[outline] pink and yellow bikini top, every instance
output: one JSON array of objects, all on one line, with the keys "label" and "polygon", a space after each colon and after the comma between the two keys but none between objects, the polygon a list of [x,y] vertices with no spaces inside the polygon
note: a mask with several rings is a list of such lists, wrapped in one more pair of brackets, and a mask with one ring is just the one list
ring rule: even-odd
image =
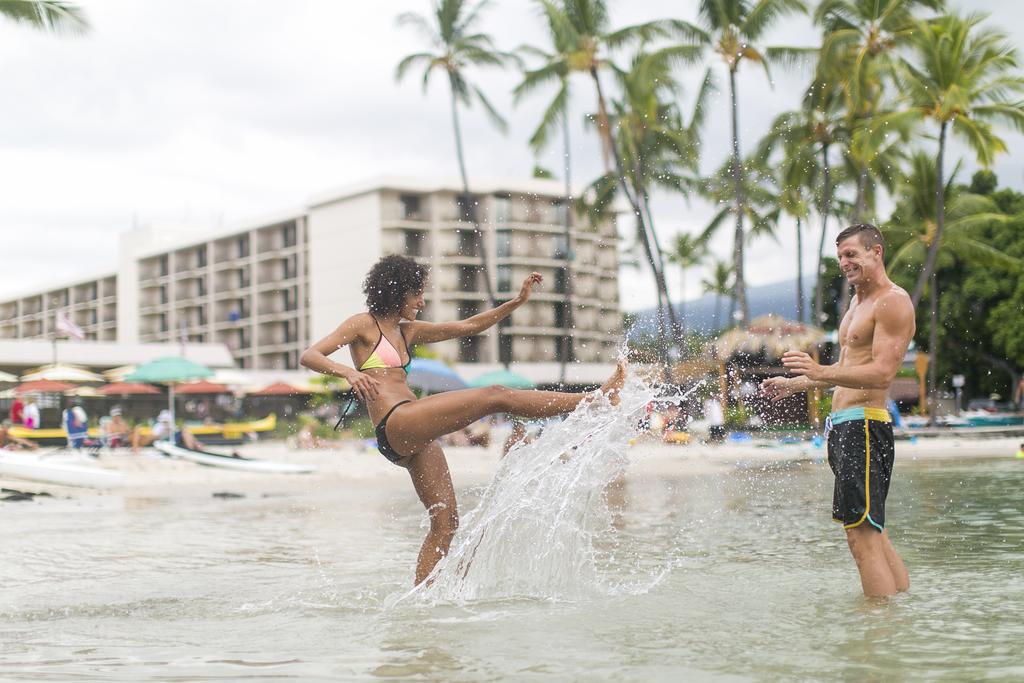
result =
[{"label": "pink and yellow bikini top", "polygon": [[380,337],[372,352],[360,367],[360,371],[376,368],[401,368],[408,374],[412,360],[404,334],[399,327],[400,334],[406,347],[406,354],[409,360],[403,364],[399,353],[383,334],[382,330],[375,316],[371,315],[378,328]]}]

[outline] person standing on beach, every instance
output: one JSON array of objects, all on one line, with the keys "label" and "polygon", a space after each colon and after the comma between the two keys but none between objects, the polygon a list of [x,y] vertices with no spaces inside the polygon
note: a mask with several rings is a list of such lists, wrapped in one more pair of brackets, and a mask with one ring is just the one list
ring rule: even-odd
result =
[{"label": "person standing on beach", "polygon": [[790,350],[783,355],[783,364],[796,377],[773,377],[762,382],[761,392],[775,400],[817,388],[835,388],[832,403],[833,410],[826,423],[829,465],[835,474],[832,519],[844,525],[850,550],[858,568],[865,596],[889,596],[910,588],[907,570],[884,528],[885,504],[889,488],[894,457],[894,442],[891,418],[886,409],[887,393],[916,330],[914,307],[908,294],[888,278],[884,264],[885,243],[879,230],[871,224],[855,224],[843,230],[836,239],[840,269],[856,292],[839,328],[840,355],[837,364],[822,366],[806,353]]},{"label": "person standing on beach", "polygon": [[[408,470],[414,487],[430,518],[430,526],[416,562],[415,583],[421,584],[448,550],[458,525],[457,506],[449,468],[438,438],[463,429],[488,414],[503,413],[530,418],[550,417],[571,412],[582,401],[596,398],[595,394],[512,389],[498,386],[451,391],[418,399],[406,383],[413,345],[478,335],[507,317],[530,299],[533,288],[543,280],[535,271],[526,278],[518,295],[496,307],[460,321],[432,323],[415,319],[425,305],[423,294],[428,270],[411,258],[393,254],[381,258],[368,272],[363,286],[368,312],[354,314],[302,354],[300,364],[317,372],[345,378],[358,399],[364,402],[375,425],[378,451],[392,463]],[[615,404],[625,379],[625,362],[620,362],[610,379],[600,389]],[[328,356],[348,345],[354,368],[331,360]]]}]

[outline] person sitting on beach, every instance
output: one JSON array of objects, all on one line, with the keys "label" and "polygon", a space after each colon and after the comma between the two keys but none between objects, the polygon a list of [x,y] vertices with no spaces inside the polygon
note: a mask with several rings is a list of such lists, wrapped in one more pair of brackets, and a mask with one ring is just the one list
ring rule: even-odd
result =
[{"label": "person sitting on beach", "polygon": [[[435,323],[415,320],[425,305],[423,296],[428,270],[410,257],[394,255],[382,257],[368,272],[363,287],[369,312],[353,315],[303,353],[301,365],[320,373],[342,377],[350,383],[357,398],[365,403],[376,428],[378,450],[389,461],[408,470],[414,487],[430,518],[430,526],[416,562],[415,583],[420,585],[447,553],[458,525],[457,503],[447,462],[438,438],[462,429],[486,415],[503,412],[530,418],[549,417],[570,412],[582,401],[596,398],[597,394],[588,394],[514,389],[498,386],[458,390],[417,398],[406,382],[411,346],[477,335],[497,324],[529,300],[533,288],[543,280],[537,272],[529,274],[517,296],[495,308],[455,322]],[[616,404],[627,371],[623,360],[599,392]],[[346,366],[327,357],[348,345],[355,367]]]},{"label": "person sitting on beach", "polygon": [[11,423],[10,420],[4,420],[0,426],[0,449],[15,450],[38,450],[38,445],[30,440],[18,437],[10,434]]},{"label": "person sitting on beach", "polygon": [[11,405],[9,411],[10,424],[17,426],[23,423],[24,404],[21,399],[22,398],[16,396]]},{"label": "person sitting on beach", "polygon": [[122,418],[122,411],[120,407],[115,406],[111,408],[108,417],[101,419],[100,424],[102,438],[105,445],[109,448],[116,448],[125,446],[130,443],[132,430]]},{"label": "person sitting on beach", "polygon": [[179,430],[175,430],[170,410],[164,408],[158,415],[156,421],[149,434],[143,433],[141,425],[135,427],[131,435],[131,445],[133,455],[138,455],[141,447],[145,447],[162,440],[170,440],[173,434],[175,444],[193,450],[202,450],[204,445],[184,426]]}]

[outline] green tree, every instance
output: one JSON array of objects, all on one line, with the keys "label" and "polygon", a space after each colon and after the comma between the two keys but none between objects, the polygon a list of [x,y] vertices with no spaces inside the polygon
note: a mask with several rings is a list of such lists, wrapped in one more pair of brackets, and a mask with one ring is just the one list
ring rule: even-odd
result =
[{"label": "green tree", "polygon": [[70,3],[50,0],[0,0],[0,15],[14,22],[35,29],[53,33],[82,34],[86,33],[90,27],[82,9]]},{"label": "green tree", "polygon": [[917,22],[909,40],[912,55],[901,62],[897,71],[899,90],[906,98],[908,109],[903,116],[933,121],[939,128],[935,181],[932,186],[935,206],[935,232],[929,244],[925,260],[911,295],[916,306],[928,282],[937,287],[933,277],[946,227],[946,184],[942,175],[949,127],[966,142],[983,166],[990,166],[995,155],[1006,150],[1006,143],[993,131],[992,122],[1008,123],[1019,131],[1024,131],[1024,102],[1009,100],[1013,94],[1024,92],[1024,79],[1014,73],[1018,66],[1017,54],[1003,32],[981,26],[984,16],[976,13],[963,18],[955,13],[932,20]]},{"label": "green tree", "polygon": [[[903,198],[898,205],[885,232],[893,247],[889,263],[890,274],[899,281],[909,281],[926,260],[938,236],[937,211],[932,192],[939,175],[935,160],[922,151],[912,156],[910,173],[902,190]],[[948,267],[960,260],[977,268],[1014,272],[1019,270],[1021,262],[991,245],[985,238],[990,226],[1009,223],[1013,219],[1002,212],[991,198],[971,193],[952,185],[955,172],[943,188],[943,203],[948,210],[945,236],[938,265]],[[932,357],[929,368],[928,389],[933,420],[935,415],[940,332],[938,272],[937,268],[932,274],[929,288],[930,298],[927,346]]]},{"label": "green tree", "polygon": [[[683,48],[699,47],[703,51],[710,51],[725,67],[728,75],[732,130],[731,141],[730,174],[733,182],[733,196],[735,225],[733,249],[735,300],[740,314],[740,323],[745,325],[749,320],[749,308],[746,294],[744,260],[746,201],[745,186],[739,135],[739,99],[736,81],[736,75],[742,63],[749,62],[762,65],[770,81],[769,60],[785,63],[808,57],[814,50],[789,47],[755,47],[775,22],[785,15],[807,11],[804,0],[759,0],[753,3],[748,0],[700,0],[698,7],[700,26],[681,21],[674,21],[674,28],[686,43]],[[690,52],[680,51],[679,56],[688,60],[692,59]]]},{"label": "green tree", "polygon": [[723,296],[729,296],[733,290],[732,275],[732,268],[728,261],[715,259],[710,276],[702,280],[702,287],[704,292],[714,294],[715,298],[714,328],[716,332],[722,328],[721,321],[721,301]]},{"label": "green tree", "polygon": [[708,246],[706,240],[701,236],[695,236],[684,233],[678,233],[672,250],[668,255],[669,260],[680,269],[680,316],[681,326],[680,335],[685,338],[686,330],[686,293],[685,288],[687,271],[701,264],[706,258],[708,254]]},{"label": "green tree", "polygon": [[418,30],[430,45],[432,50],[407,55],[397,65],[395,77],[400,82],[412,68],[421,67],[423,92],[427,90],[432,75],[439,70],[446,76],[449,86],[451,112],[457,159],[462,185],[462,217],[472,223],[486,291],[492,307],[497,305],[491,282],[487,255],[466,169],[459,115],[459,105],[470,107],[474,101],[480,103],[494,125],[504,132],[507,128],[506,122],[481,89],[468,81],[465,70],[470,66],[502,68],[516,61],[515,55],[497,50],[491,37],[476,30],[482,12],[488,4],[488,0],[482,0],[474,5],[464,0],[435,0],[430,18],[411,12],[400,14],[397,20],[398,26],[410,26]]}]

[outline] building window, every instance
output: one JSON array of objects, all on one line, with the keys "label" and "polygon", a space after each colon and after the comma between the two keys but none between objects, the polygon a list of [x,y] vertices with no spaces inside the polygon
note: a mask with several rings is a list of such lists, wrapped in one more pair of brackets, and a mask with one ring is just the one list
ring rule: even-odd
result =
[{"label": "building window", "polygon": [[206,246],[204,245],[197,248],[196,251],[196,264],[197,268],[205,268],[207,265],[207,255]]},{"label": "building window", "polygon": [[405,254],[408,256],[423,256],[424,239],[425,235],[422,231],[414,230],[404,230]]},{"label": "building window", "polygon": [[160,276],[167,276],[169,273],[169,262],[168,255],[164,254],[158,258],[158,268]]},{"label": "building window", "polygon": [[474,230],[460,230],[458,233],[458,251],[460,255],[467,256],[478,256],[481,252],[480,248],[481,244],[480,236]]},{"label": "building window", "polygon": [[573,363],[575,360],[573,341],[570,336],[560,336],[555,338],[556,356],[558,360],[562,359],[563,352],[567,353],[566,360]]},{"label": "building window", "polygon": [[160,313],[158,317],[158,328],[160,332],[166,332],[168,328],[167,314]]},{"label": "building window", "polygon": [[238,287],[243,288],[248,287],[250,283],[249,273],[247,268],[243,268],[238,270]]},{"label": "building window", "polygon": [[299,367],[298,358],[298,351],[290,351],[285,354],[284,364],[286,369],[296,369]]},{"label": "building window", "polygon": [[284,311],[291,311],[297,309],[297,294],[296,289],[293,287],[282,291],[282,305]]},{"label": "building window", "polygon": [[207,293],[206,281],[205,277],[202,277],[197,280],[197,296],[200,297],[205,296]]},{"label": "building window", "polygon": [[292,320],[288,320],[284,322],[284,343],[291,343],[297,341],[296,325],[296,321]]},{"label": "building window", "polygon": [[494,201],[494,223],[506,223],[511,221],[512,217],[511,212],[512,205],[510,196],[495,196]]},{"label": "building window", "polygon": [[90,299],[96,299],[98,292],[97,283],[91,283],[88,287],[87,297]]},{"label": "building window", "polygon": [[237,253],[237,258],[245,258],[249,256],[250,251],[249,238],[249,234],[239,235],[236,241]]},{"label": "building window", "polygon": [[510,291],[512,282],[512,267],[508,265],[498,265],[496,270],[497,280],[497,290],[501,292],[506,292]]},{"label": "building window", "polygon": [[247,349],[250,347],[249,330],[244,328],[239,331],[239,338],[238,349]]},{"label": "building window", "polygon": [[458,220],[466,222],[475,222],[476,208],[476,199],[472,197],[460,196],[456,198],[456,203],[458,210]]},{"label": "building window", "polygon": [[553,257],[556,259],[569,259],[569,252],[568,237],[563,234],[559,235],[555,235],[553,239],[554,245]]},{"label": "building window", "polygon": [[496,233],[496,250],[498,258],[509,258],[512,254],[512,238],[511,231],[507,230],[498,230]]},{"label": "building window", "polygon": [[282,240],[284,248],[295,246],[297,242],[296,224],[291,223],[286,225],[282,229]]},{"label": "building window", "polygon": [[504,363],[509,363],[513,361],[513,336],[507,332],[510,325],[510,321],[507,317],[499,323],[499,362]]},{"label": "building window", "polygon": [[567,268],[559,268],[555,270],[555,276],[554,289],[555,293],[563,294],[567,292],[568,288],[568,280],[569,278]]},{"label": "building window", "polygon": [[474,292],[478,291],[478,283],[477,268],[473,266],[466,266],[464,265],[459,267],[459,291],[466,292]]},{"label": "building window", "polygon": [[568,225],[569,221],[568,202],[564,199],[558,199],[553,203],[556,221],[561,225]]},{"label": "building window", "polygon": [[400,201],[402,209],[402,217],[407,220],[422,220],[421,203],[421,197],[417,195],[407,194],[400,195]]},{"label": "building window", "polygon": [[205,307],[197,307],[197,324],[201,326],[205,325],[207,321],[206,316],[206,311]]},{"label": "building window", "polygon": [[479,362],[480,356],[480,347],[481,337],[478,336],[459,338],[459,362]]},{"label": "building window", "polygon": [[554,316],[554,325],[556,328],[563,329],[568,326],[568,307],[565,302],[557,302],[553,304]]}]

